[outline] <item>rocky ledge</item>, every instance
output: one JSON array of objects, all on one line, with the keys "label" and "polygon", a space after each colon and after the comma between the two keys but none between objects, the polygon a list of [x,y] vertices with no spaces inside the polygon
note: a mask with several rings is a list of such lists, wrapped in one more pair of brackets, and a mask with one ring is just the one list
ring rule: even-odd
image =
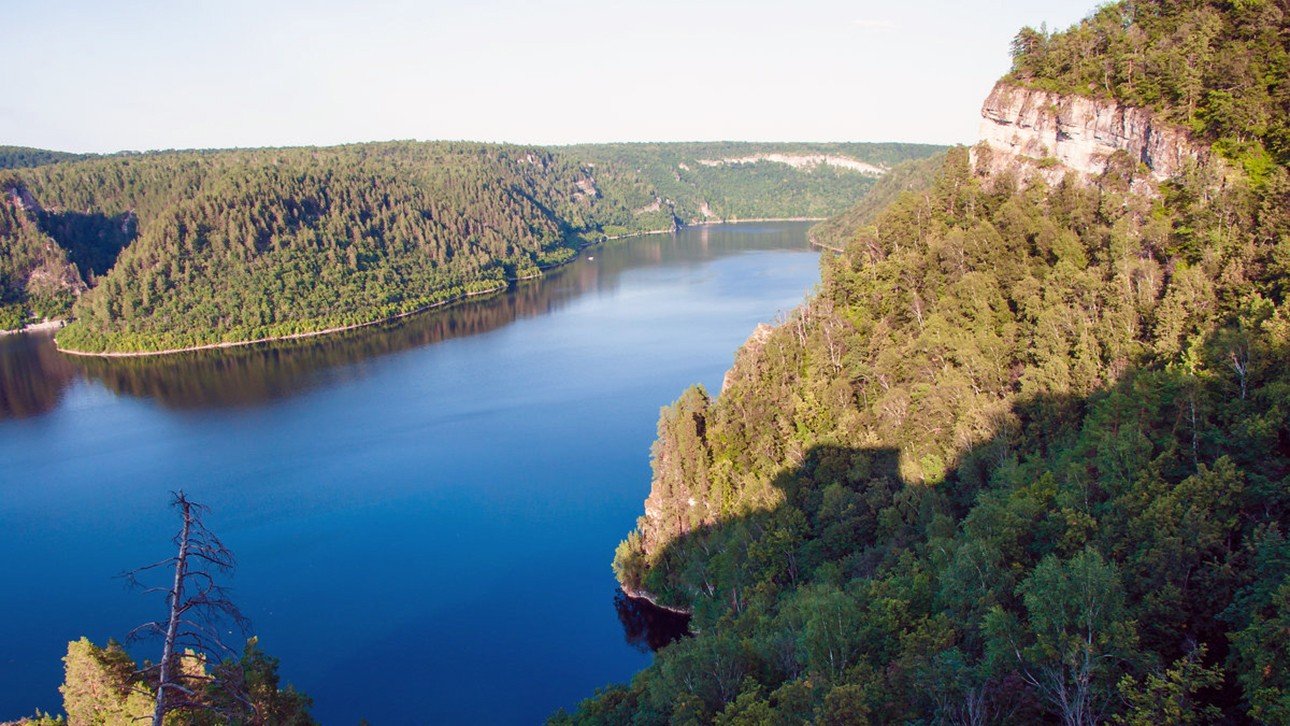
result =
[{"label": "rocky ledge", "polygon": [[1070,170],[1090,179],[1104,173],[1111,156],[1120,151],[1146,166],[1158,182],[1175,176],[1192,160],[1205,162],[1207,151],[1191,139],[1185,130],[1160,120],[1148,109],[1123,106],[1113,101],[1029,89],[999,81],[985,100],[981,112],[980,139],[991,150],[988,155],[976,154],[988,173],[996,173],[1021,162],[1050,183],[1057,183]]}]

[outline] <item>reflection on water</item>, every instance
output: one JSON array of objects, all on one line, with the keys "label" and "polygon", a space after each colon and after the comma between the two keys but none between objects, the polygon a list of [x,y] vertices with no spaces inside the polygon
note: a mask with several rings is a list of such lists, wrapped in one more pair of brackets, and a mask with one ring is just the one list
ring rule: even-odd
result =
[{"label": "reflection on water", "polygon": [[614,606],[623,627],[625,638],[630,645],[643,652],[657,651],[667,645],[691,634],[689,628],[690,616],[661,608],[646,600],[628,596],[619,589],[614,596]]},{"label": "reflection on water", "polygon": [[56,408],[65,389],[79,377],[97,381],[116,393],[153,399],[167,407],[179,409],[251,405],[291,395],[323,384],[362,375],[364,369],[354,363],[444,340],[487,332],[521,318],[549,313],[586,294],[615,290],[624,271],[666,263],[699,262],[742,251],[803,248],[805,241],[800,228],[790,225],[743,225],[692,228],[673,235],[657,235],[621,240],[585,250],[578,259],[538,280],[519,283],[506,292],[484,300],[477,299],[411,318],[334,335],[246,347],[151,358],[114,359],[69,357],[56,352],[49,334],[25,334],[0,338],[0,419],[33,416]]},{"label": "reflection on water", "polygon": [[52,333],[43,332],[0,336],[0,419],[28,417],[48,411],[57,405],[65,389],[75,378],[77,370],[68,357],[57,352],[52,343]]}]

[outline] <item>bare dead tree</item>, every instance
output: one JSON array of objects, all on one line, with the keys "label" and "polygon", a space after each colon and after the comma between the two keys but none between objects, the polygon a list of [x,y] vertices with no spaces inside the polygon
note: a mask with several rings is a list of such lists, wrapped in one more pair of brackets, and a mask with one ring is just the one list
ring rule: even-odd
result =
[{"label": "bare dead tree", "polygon": [[[224,641],[223,631],[246,633],[248,622],[230,598],[228,590],[218,582],[217,575],[229,575],[236,564],[233,555],[204,523],[203,518],[210,509],[189,499],[182,490],[173,493],[172,505],[182,516],[182,526],[173,541],[177,550],[175,556],[123,573],[128,582],[148,593],[164,593],[167,605],[167,618],[141,624],[130,633],[131,640],[159,635],[162,639],[162,653],[159,661],[142,669],[140,675],[157,684],[153,726],[162,726],[166,713],[196,709],[226,713],[230,702],[237,709],[254,710],[241,681],[239,669],[225,667],[223,663],[236,652]],[[173,572],[173,577],[169,585],[148,586],[141,578],[153,572]],[[205,686],[217,685],[224,697],[218,705],[204,696]],[[184,658],[190,659],[191,668],[183,668]],[[214,664],[213,671],[207,672],[206,663]]]}]

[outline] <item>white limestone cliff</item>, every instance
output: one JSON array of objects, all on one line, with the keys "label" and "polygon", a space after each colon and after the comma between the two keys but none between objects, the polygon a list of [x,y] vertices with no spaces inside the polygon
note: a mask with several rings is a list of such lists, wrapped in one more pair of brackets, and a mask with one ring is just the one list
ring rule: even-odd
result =
[{"label": "white limestone cliff", "polygon": [[1192,141],[1184,129],[1158,120],[1150,110],[1120,105],[1116,102],[1023,88],[1002,81],[997,83],[982,105],[980,139],[990,150],[989,155],[976,154],[988,174],[1021,164],[1050,183],[1057,183],[1070,170],[1088,180],[1103,173],[1111,156],[1119,151],[1126,152],[1131,160],[1145,164],[1154,180],[1161,181],[1177,175],[1191,159],[1202,162],[1209,157],[1205,149]]}]

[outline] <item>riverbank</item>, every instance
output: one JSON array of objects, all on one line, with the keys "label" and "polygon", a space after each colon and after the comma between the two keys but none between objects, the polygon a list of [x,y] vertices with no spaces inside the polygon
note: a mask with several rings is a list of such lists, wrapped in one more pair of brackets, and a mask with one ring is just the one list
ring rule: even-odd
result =
[{"label": "riverbank", "polygon": [[742,218],[720,219],[697,221],[685,224],[687,227],[694,226],[703,226],[729,224],[761,223],[778,222],[800,222],[825,221],[829,217],[778,217],[774,218]]},{"label": "riverbank", "polygon": [[713,219],[687,222],[673,227],[604,237],[604,241],[620,240],[635,237],[662,234],[672,234],[687,228],[731,224],[769,223],[778,222],[812,222],[825,221],[829,217],[758,217],[752,218]]},{"label": "riverbank", "polygon": [[495,294],[509,288],[509,282],[487,290],[466,293],[406,312],[360,323],[286,335],[265,337],[242,341],[223,342],[155,351],[109,351],[99,352],[81,351],[63,347],[55,337],[55,346],[60,352],[70,355],[85,357],[122,358],[149,357],[248,346],[263,343],[269,343],[315,337],[363,328],[390,322],[427,312],[475,297]]},{"label": "riverbank", "polygon": [[629,598],[646,602],[656,608],[679,615],[692,616],[693,612],[692,609],[681,608],[660,603],[653,595],[643,590],[632,589],[625,585],[619,585],[622,592]]},{"label": "riverbank", "polygon": [[[386,323],[421,314],[478,296],[491,295],[504,291],[513,283],[542,277],[542,272],[564,266],[581,258],[577,254],[563,262],[539,268],[537,274],[509,278],[497,287],[477,292],[463,294],[407,312],[359,323],[279,336],[269,336],[247,340],[213,343],[151,351],[85,351],[63,347],[55,337],[55,347],[61,352],[73,356],[107,358],[132,358],[151,357],[240,347],[328,335]],[[791,218],[759,218],[697,222],[685,227],[693,227],[731,224],[817,221],[822,218],[795,217]],[[581,246],[579,250],[590,248],[608,241],[653,235],[675,233],[678,229],[659,229],[609,237]],[[44,326],[55,323],[54,328],[41,329],[56,329],[65,325],[67,321],[50,321],[39,325]],[[33,330],[38,326],[30,326],[24,330]]]},{"label": "riverbank", "polygon": [[844,253],[844,249],[819,242],[813,239],[809,239],[809,244],[818,248],[831,251],[839,254]]},{"label": "riverbank", "polygon": [[68,321],[61,319],[53,319],[25,326],[22,328],[14,330],[0,330],[0,336],[20,333],[50,331],[59,329],[65,325]]}]

